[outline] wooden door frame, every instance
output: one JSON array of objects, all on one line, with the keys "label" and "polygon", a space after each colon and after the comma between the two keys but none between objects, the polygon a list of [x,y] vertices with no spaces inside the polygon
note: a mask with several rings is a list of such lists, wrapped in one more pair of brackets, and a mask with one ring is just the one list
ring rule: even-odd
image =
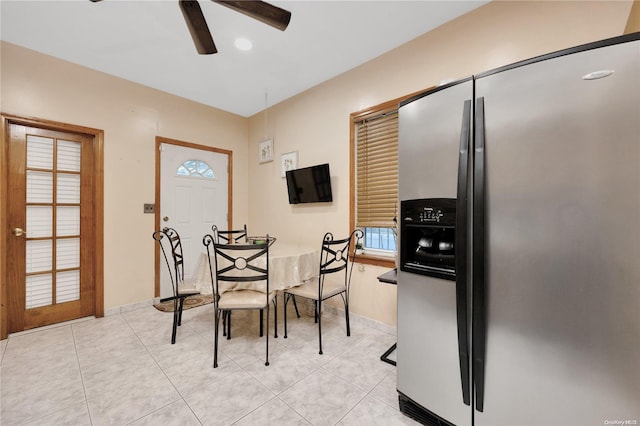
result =
[{"label": "wooden door frame", "polygon": [[14,124],[54,131],[86,134],[93,138],[94,158],[94,185],[93,198],[89,201],[94,204],[95,224],[95,252],[94,311],[95,317],[104,317],[104,130],[36,118],[0,113],[2,119],[0,141],[2,142],[0,152],[0,281],[0,339],[6,339],[8,335],[7,282],[7,265],[6,246],[9,235],[8,212],[8,196],[9,192],[8,183],[8,162],[9,130],[10,124]]},{"label": "wooden door frame", "polygon": [[[228,197],[227,202],[228,208],[227,223],[228,229],[232,229],[232,201],[233,167],[233,151],[168,138],[159,136],[156,136],[155,147],[156,156],[155,161],[155,222],[154,229],[157,230],[161,228],[161,217],[160,206],[161,198],[160,194],[161,190],[161,144],[167,144],[217,153],[227,155],[228,159],[228,172]],[[161,262],[159,245],[155,244],[155,249],[154,293],[154,297],[160,297],[160,274]]]}]

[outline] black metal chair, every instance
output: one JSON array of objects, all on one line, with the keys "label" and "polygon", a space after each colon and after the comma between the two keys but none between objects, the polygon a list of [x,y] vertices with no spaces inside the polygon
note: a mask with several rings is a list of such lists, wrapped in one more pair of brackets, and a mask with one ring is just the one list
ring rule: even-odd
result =
[{"label": "black metal chair", "polygon": [[[266,241],[262,244],[219,244],[213,235],[204,235],[203,243],[207,250],[210,274],[213,288],[215,320],[214,351],[214,368],[217,368],[218,340],[220,318],[235,310],[267,310],[266,355],[265,366],[269,365],[268,357],[269,351],[269,318],[270,306],[272,302],[277,311],[276,291],[270,291],[269,282],[269,245]],[[253,288],[259,285],[259,289],[226,289],[227,285],[249,282]],[[230,335],[230,322],[226,321],[227,335]]]},{"label": "black metal chair", "polygon": [[[322,302],[337,295],[341,295],[345,308],[346,330],[347,336],[350,336],[349,307],[349,288],[355,256],[355,246],[363,237],[363,232],[357,228],[347,238],[336,240],[330,232],[326,233],[323,239],[320,260],[319,274],[317,281],[308,282],[302,285],[284,290],[284,338],[287,338],[287,304],[290,298],[295,302],[295,297],[301,297],[313,300],[315,320],[318,324],[319,346],[319,354],[322,354],[322,333],[321,324]],[[324,280],[328,275],[342,273],[343,275],[339,282],[330,279]]]},{"label": "black metal chair", "polygon": [[[155,231],[152,235],[159,245],[164,259],[168,269],[174,295],[161,301],[174,300],[174,311],[171,343],[175,345],[177,331],[177,327],[181,325],[182,314],[184,301],[187,297],[200,294],[199,290],[185,283],[184,278],[184,263],[182,246],[179,234],[175,229],[166,227],[161,230]],[[170,253],[171,257],[167,254]]]},{"label": "black metal chair", "polygon": [[[217,227],[217,225],[212,225],[212,237],[216,243],[221,243],[232,244],[240,242],[245,244],[249,242],[246,223],[244,224],[242,229],[232,230],[222,230]],[[227,336],[228,341],[231,337],[230,331],[231,329],[231,312],[229,311],[223,315],[223,336]],[[262,321],[262,311],[261,313],[261,321],[260,336],[263,336]]]},{"label": "black metal chair", "polygon": [[242,229],[234,230],[221,230],[215,225],[212,226],[214,240],[218,243],[221,241],[224,243],[229,244],[237,243],[241,242],[246,244],[248,242],[247,229],[246,223]]}]

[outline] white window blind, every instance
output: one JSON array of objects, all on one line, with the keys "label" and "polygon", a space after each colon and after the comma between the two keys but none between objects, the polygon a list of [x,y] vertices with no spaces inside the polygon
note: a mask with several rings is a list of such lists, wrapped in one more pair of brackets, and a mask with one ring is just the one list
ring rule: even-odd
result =
[{"label": "white window blind", "polygon": [[52,268],[52,245],[51,240],[31,240],[26,242],[26,272],[31,273],[45,271],[50,271]]},{"label": "white window blind", "polygon": [[52,170],[53,166],[53,140],[54,139],[30,135],[27,138],[27,168],[44,169]]},{"label": "white window blind", "polygon": [[56,265],[57,269],[66,269],[79,267],[80,255],[80,242],[79,238],[72,238],[68,239],[58,239],[56,242]]},{"label": "white window blind", "polygon": [[26,308],[29,309],[53,304],[52,303],[52,274],[40,274],[42,275],[26,276]]},{"label": "white window blind", "polygon": [[51,203],[53,199],[53,174],[50,172],[27,170],[27,203]]},{"label": "white window blind", "polygon": [[71,203],[80,204],[80,174],[57,173],[57,203]]},{"label": "white window blind", "polygon": [[29,238],[47,237],[51,237],[53,228],[52,223],[53,219],[52,212],[52,207],[48,206],[32,206],[28,205],[26,213],[26,224]]},{"label": "white window blind", "polygon": [[81,144],[72,141],[58,140],[57,145],[57,169],[61,171],[65,171],[80,172],[81,148]]},{"label": "white window blind", "polygon": [[72,270],[74,271],[60,272],[56,274],[56,301],[59,303],[76,300],[80,299],[80,277],[79,270]]}]

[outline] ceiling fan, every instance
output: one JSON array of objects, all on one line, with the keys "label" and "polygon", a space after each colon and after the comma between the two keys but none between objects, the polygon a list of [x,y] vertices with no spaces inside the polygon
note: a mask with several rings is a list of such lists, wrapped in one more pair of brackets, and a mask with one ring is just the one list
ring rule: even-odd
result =
[{"label": "ceiling fan", "polygon": [[[291,18],[291,12],[262,1],[233,1],[211,0],[214,2],[220,4],[264,23],[282,31],[286,30]],[[199,54],[214,54],[218,52],[199,4],[197,0],[179,0],[179,4],[185,20],[197,50]],[[103,0],[89,0],[93,2],[98,2]]]}]

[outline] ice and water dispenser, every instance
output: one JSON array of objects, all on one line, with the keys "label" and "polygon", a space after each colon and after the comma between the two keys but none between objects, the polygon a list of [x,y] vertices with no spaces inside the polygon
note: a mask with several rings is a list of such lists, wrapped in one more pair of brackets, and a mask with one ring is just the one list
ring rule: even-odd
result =
[{"label": "ice and water dispenser", "polygon": [[455,281],[455,249],[456,199],[444,198],[426,199],[406,200],[401,202],[400,255],[400,270]]}]

